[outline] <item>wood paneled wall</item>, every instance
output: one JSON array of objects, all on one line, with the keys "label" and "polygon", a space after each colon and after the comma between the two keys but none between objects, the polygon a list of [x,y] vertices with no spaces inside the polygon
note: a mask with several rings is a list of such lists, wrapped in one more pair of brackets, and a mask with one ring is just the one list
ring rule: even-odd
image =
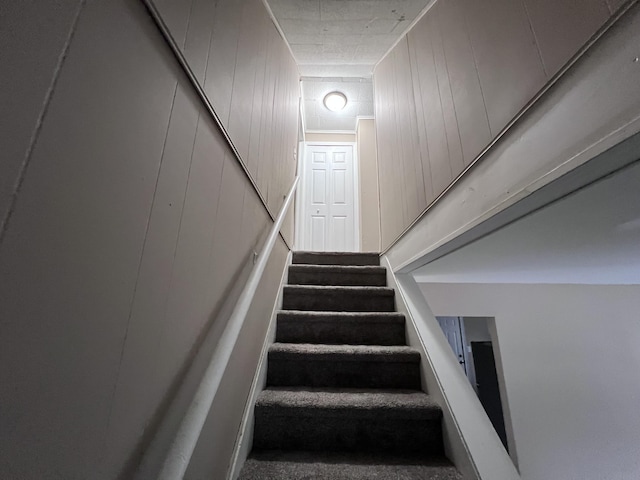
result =
[{"label": "wood paneled wall", "polygon": [[623,3],[615,0],[490,0],[483,2],[472,0],[439,0],[385,58],[378,65],[374,74],[376,119],[379,159],[382,248],[386,248],[424,211],[505,127],[536,94],[615,12]]},{"label": "wood paneled wall", "polygon": [[296,64],[261,0],[154,0],[177,43],[182,46],[184,55],[206,93],[218,116],[230,136],[244,163],[273,214],[277,213],[295,176],[296,163],[293,157],[297,144],[299,76]]},{"label": "wood paneled wall", "polygon": [[[0,6],[0,58],[7,60],[0,94],[3,116],[0,140],[15,138],[0,155],[0,212],[4,218],[12,197],[11,215],[0,233],[0,478],[130,479],[177,389],[187,403],[216,342],[251,271],[254,250],[260,248],[273,223],[256,192],[140,0],[29,2],[10,0]],[[275,212],[292,181],[296,162],[291,154],[297,137],[297,76],[292,58],[259,0],[210,3],[196,0],[175,2],[170,19],[181,18],[188,57],[219,105],[229,100],[225,120],[238,147],[254,151],[251,168]],[[239,338],[208,424],[188,478],[225,478],[287,256],[287,245],[278,240]],[[182,382],[195,352],[208,332],[200,364],[186,384]],[[172,440],[170,431],[159,440],[166,447]],[[244,33],[227,36],[238,24]],[[242,44],[249,39],[265,51]],[[261,27],[249,26],[257,17]]]}]

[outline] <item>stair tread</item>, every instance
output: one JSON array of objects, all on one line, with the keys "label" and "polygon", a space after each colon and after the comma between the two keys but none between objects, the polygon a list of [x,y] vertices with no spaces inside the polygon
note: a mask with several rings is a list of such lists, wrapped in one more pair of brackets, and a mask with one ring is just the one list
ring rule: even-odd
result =
[{"label": "stair tread", "polygon": [[410,362],[417,363],[421,360],[419,350],[406,346],[357,345],[338,345],[322,344],[300,343],[273,343],[269,350],[269,359],[298,356],[314,357],[318,360],[349,361],[376,361],[399,362]]},{"label": "stair tread", "polygon": [[307,294],[313,294],[335,292],[358,294],[372,294],[384,296],[394,296],[394,289],[389,287],[375,286],[338,286],[316,285],[285,285],[284,289],[292,293]]},{"label": "stair tread", "polygon": [[379,265],[380,261],[380,257],[378,253],[364,252],[315,252],[295,251],[293,254],[292,264],[297,265],[301,264],[324,265],[330,264],[352,265]]},{"label": "stair tread", "polygon": [[279,319],[291,321],[335,321],[353,321],[364,322],[369,321],[376,322],[380,321],[398,323],[403,323],[405,319],[404,314],[397,312],[351,312],[329,311],[284,310],[279,310],[277,313]]},{"label": "stair tread", "polygon": [[333,312],[294,310],[280,310],[277,314],[276,342],[293,343],[367,345],[406,345],[405,328],[405,315],[395,312]]},{"label": "stair tread", "polygon": [[379,257],[380,254],[377,252],[356,252],[334,251],[315,251],[297,250],[292,253],[297,254],[303,254],[325,256],[325,255],[332,256],[375,256]]},{"label": "stair tread", "polygon": [[338,414],[342,412],[360,416],[370,414],[374,417],[384,411],[386,416],[407,416],[419,418],[440,418],[441,410],[435,401],[427,394],[418,390],[384,389],[320,388],[296,387],[268,387],[258,397],[255,408],[281,408],[317,414],[321,411]]},{"label": "stair tread", "polygon": [[269,347],[266,387],[259,395],[255,403],[254,449],[240,475],[240,480],[278,480],[322,478],[337,480],[382,478],[386,479],[461,480],[461,476],[444,456],[442,437],[442,410],[432,397],[421,390],[420,351],[405,344],[405,315],[395,311],[395,289],[386,286],[386,269],[380,265],[378,254],[339,252],[294,252],[293,264],[289,268],[289,284],[284,286],[282,310],[277,313],[276,342]]},{"label": "stair tread", "polygon": [[286,480],[320,478],[332,480],[368,480],[372,478],[406,480],[418,479],[423,480],[462,480],[461,476],[447,459],[440,457],[428,458],[421,456],[402,454],[323,452],[265,450],[252,453],[246,461],[240,476],[240,480]]},{"label": "stair tread", "polygon": [[320,265],[310,264],[293,264],[289,266],[289,271],[300,272],[340,273],[376,274],[386,274],[386,268],[381,266],[365,265],[332,265],[324,264]]}]

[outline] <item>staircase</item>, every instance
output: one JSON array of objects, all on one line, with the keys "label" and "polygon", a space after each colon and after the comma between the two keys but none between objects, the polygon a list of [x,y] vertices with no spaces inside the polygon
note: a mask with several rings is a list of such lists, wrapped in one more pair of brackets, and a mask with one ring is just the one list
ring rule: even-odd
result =
[{"label": "staircase", "polygon": [[240,474],[240,480],[341,479],[385,479],[458,480],[462,478],[444,456],[441,427],[442,410],[421,389],[419,352],[406,346],[404,316],[395,311],[394,290],[386,287],[386,270],[379,265],[379,255],[373,254],[295,252],[289,271],[289,285],[284,286],[283,309],[277,316],[276,341],[268,352],[267,387],[259,396],[255,406],[255,423],[253,449]]}]

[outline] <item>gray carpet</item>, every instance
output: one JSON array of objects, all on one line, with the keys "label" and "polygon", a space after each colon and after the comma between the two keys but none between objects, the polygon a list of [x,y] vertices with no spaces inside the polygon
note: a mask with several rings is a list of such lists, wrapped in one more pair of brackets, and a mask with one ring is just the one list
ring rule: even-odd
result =
[{"label": "gray carpet", "polygon": [[320,312],[290,310],[278,312],[277,319],[276,342],[285,343],[340,344],[378,345],[405,345],[405,320],[403,315],[396,312]]},{"label": "gray carpet", "polygon": [[324,265],[292,265],[289,270],[289,283],[301,285],[356,286],[386,286],[386,272],[385,268],[378,266]]},{"label": "gray carpet", "polygon": [[278,313],[276,340],[268,352],[267,387],[259,396],[255,406],[253,449],[241,472],[240,480],[341,479],[385,479],[461,480],[461,476],[445,457],[442,438],[442,411],[429,395],[421,391],[420,353],[405,344],[405,317],[395,311],[394,290],[386,287],[386,273],[375,254],[295,252],[289,274],[289,284],[283,288],[283,310]]},{"label": "gray carpet", "polygon": [[313,479],[340,480],[413,480],[417,479],[428,480],[461,480],[461,475],[444,459],[430,459],[423,457],[400,455],[393,456],[367,453],[359,454],[270,451],[253,454],[243,468],[242,480],[309,480]]}]

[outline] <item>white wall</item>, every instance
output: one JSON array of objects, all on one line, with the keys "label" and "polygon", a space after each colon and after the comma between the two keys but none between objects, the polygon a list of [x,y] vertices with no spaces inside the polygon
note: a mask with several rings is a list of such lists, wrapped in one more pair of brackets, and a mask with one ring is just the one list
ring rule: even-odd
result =
[{"label": "white wall", "polygon": [[307,132],[305,135],[305,140],[308,142],[319,142],[317,143],[326,142],[330,143],[333,142],[339,142],[356,143],[356,135],[349,133],[313,133]]},{"label": "white wall", "polygon": [[412,273],[419,283],[529,283],[604,284],[640,284],[640,161],[635,163],[509,225],[416,270]]},{"label": "white wall", "polygon": [[491,316],[495,319],[508,403],[521,476],[526,480],[570,479],[593,480],[637,480],[640,470],[640,417],[637,412],[640,401],[640,384],[637,380],[640,367],[640,322],[637,315],[640,310],[640,286],[463,284],[422,284],[421,288],[435,315]]},{"label": "white wall", "polygon": [[377,152],[375,134],[375,125],[373,119],[359,119],[357,126],[357,147],[360,193],[360,230],[362,251],[380,252],[380,223],[378,177]]}]

